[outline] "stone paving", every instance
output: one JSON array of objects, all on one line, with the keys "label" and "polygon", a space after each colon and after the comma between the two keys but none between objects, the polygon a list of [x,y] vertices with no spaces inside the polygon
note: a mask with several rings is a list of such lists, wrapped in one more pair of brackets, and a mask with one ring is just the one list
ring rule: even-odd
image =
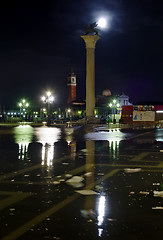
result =
[{"label": "stone paving", "polygon": [[[18,147],[14,141],[13,133],[1,137],[0,144],[0,162],[1,166],[0,175],[0,208],[1,212],[0,219],[1,228],[0,235],[0,239],[4,240],[19,239],[105,239],[113,240],[128,239],[132,240],[139,239],[162,239],[163,227],[162,219],[163,215],[163,142],[161,138],[163,131],[162,129],[140,131],[125,130],[123,139],[121,140],[122,134],[115,131],[115,136],[112,135],[112,140],[101,140],[96,139],[97,135],[91,135],[91,140],[82,136],[73,137],[66,141],[67,135],[52,144],[43,142],[41,143],[34,138],[29,145],[22,145]],[[106,133],[100,132],[101,136]],[[109,131],[105,137],[108,138]]]}]

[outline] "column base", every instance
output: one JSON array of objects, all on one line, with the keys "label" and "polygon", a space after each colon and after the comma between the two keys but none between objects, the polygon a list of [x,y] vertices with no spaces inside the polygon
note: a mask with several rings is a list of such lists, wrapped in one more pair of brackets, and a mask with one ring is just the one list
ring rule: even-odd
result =
[{"label": "column base", "polygon": [[100,123],[100,119],[96,118],[92,116],[88,117],[86,117],[85,120],[86,124],[99,124]]}]

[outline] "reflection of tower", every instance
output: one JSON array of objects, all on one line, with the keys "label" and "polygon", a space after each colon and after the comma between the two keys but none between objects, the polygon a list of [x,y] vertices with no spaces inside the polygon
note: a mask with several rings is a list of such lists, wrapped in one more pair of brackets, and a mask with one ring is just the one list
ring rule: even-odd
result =
[{"label": "reflection of tower", "polygon": [[73,70],[71,66],[70,74],[69,72],[67,87],[68,85],[68,98],[67,102],[68,104],[71,103],[71,102],[76,100],[76,75],[75,75]]}]

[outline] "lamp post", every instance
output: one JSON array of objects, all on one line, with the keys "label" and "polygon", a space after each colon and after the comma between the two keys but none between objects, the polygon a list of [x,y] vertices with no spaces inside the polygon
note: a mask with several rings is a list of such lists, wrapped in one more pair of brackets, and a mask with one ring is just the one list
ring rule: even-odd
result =
[{"label": "lamp post", "polygon": [[112,114],[114,114],[113,123],[115,124],[116,123],[116,119],[115,116],[117,107],[121,106],[120,105],[120,104],[115,102],[118,102],[114,99],[112,103],[109,104],[109,107],[112,108]]},{"label": "lamp post", "polygon": [[48,91],[45,96],[41,96],[43,97],[41,98],[43,102],[43,103],[47,104],[47,125],[50,126],[51,121],[50,116],[51,114],[50,109],[50,105],[54,102],[54,98],[51,93],[51,92]]},{"label": "lamp post", "polygon": [[27,113],[27,108],[29,107],[29,103],[24,99],[22,100],[18,103],[18,105],[20,109],[20,118],[21,120],[21,116],[22,114],[24,119],[25,117],[25,116]]},{"label": "lamp post", "polygon": [[68,115],[68,117],[71,121],[71,109],[69,109],[71,108],[67,109]]}]

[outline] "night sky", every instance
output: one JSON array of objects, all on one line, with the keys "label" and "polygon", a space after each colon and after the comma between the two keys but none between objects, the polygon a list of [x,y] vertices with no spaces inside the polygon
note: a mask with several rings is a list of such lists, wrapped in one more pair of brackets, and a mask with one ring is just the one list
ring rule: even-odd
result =
[{"label": "night sky", "polygon": [[40,98],[45,91],[51,89],[55,96],[55,100],[56,104],[64,104],[67,100],[67,78],[71,64],[77,77],[77,93],[78,99],[85,99],[85,45],[83,40],[80,36],[85,33],[85,25],[95,22],[101,16],[108,18],[108,28],[98,33],[101,37],[96,46],[96,95],[100,95],[104,89],[110,89],[113,95],[125,93],[129,96],[132,103],[147,101],[163,102],[163,13],[162,15],[163,4],[163,0],[71,0],[52,0],[37,1],[23,0],[19,1],[15,0],[11,1],[6,0],[0,2],[0,28],[1,32],[0,43],[0,78],[1,82],[0,91],[0,106],[10,106],[14,107],[21,98],[25,97],[34,103],[39,103]]}]

